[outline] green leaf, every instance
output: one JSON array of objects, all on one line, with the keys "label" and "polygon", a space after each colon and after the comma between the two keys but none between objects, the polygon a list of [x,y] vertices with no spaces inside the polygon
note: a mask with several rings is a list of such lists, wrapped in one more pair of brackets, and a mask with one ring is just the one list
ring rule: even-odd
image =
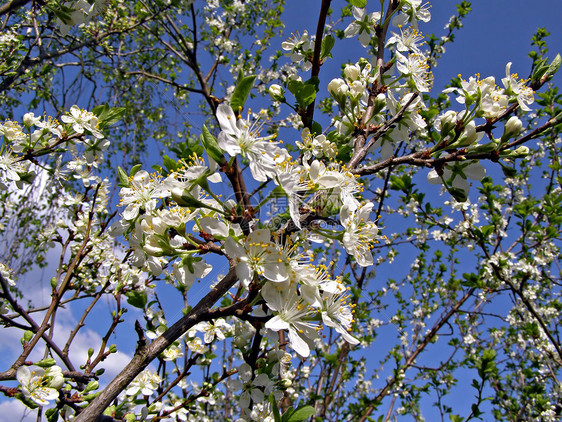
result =
[{"label": "green leaf", "polygon": [[32,338],[34,334],[31,330],[26,330],[23,335],[21,339],[21,343],[22,345],[30,341]]},{"label": "green leaf", "polygon": [[93,114],[99,118],[97,119],[99,119],[101,115],[109,109],[109,106],[106,104],[102,104],[93,108],[92,111]]},{"label": "green leaf", "polygon": [[271,405],[272,410],[275,422],[282,422],[277,403],[273,394],[272,392],[269,396],[269,401]]},{"label": "green leaf", "polygon": [[314,121],[312,123],[311,132],[315,134],[322,134],[322,127],[318,122]]},{"label": "green leaf", "polygon": [[134,176],[137,172],[141,170],[142,166],[142,164],[138,164],[134,166],[131,169],[130,173],[130,177],[134,177]]},{"label": "green leaf", "polygon": [[307,406],[302,406],[296,409],[291,415],[287,421],[288,422],[300,422],[305,420],[315,415],[315,410],[312,406],[306,405]]},{"label": "green leaf", "polygon": [[209,208],[205,204],[197,199],[190,195],[188,190],[185,188],[181,195],[179,195],[174,191],[172,191],[172,198],[178,205],[182,207],[195,208]]},{"label": "green leaf", "polygon": [[472,273],[464,273],[463,276],[463,280],[461,280],[461,285],[465,286],[466,287],[477,287],[481,285],[482,284],[479,277],[476,274]]},{"label": "green leaf", "polygon": [[222,150],[218,145],[216,138],[215,138],[204,124],[200,140],[203,146],[208,155],[215,161],[220,164],[225,163],[224,154]]},{"label": "green leaf", "polygon": [[353,6],[355,6],[361,8],[365,8],[367,4],[367,0],[348,0],[349,3]]},{"label": "green leaf", "polygon": [[98,120],[99,129],[103,129],[115,123],[121,119],[126,111],[126,107],[120,107],[110,108],[107,104],[103,104],[96,107],[92,110],[92,113],[97,116]]},{"label": "green leaf", "polygon": [[301,84],[300,89],[295,92],[291,91],[294,94],[298,104],[302,107],[306,107],[314,101],[318,90],[318,78],[311,78],[311,79]]},{"label": "green leaf", "polygon": [[291,405],[285,412],[282,416],[281,421],[282,422],[287,422],[289,418],[293,413],[294,411],[294,409]]},{"label": "green leaf", "polygon": [[303,82],[294,79],[289,81],[287,87],[290,92],[296,97],[298,92],[302,89],[303,84],[304,86]]},{"label": "green leaf", "polygon": [[145,293],[137,291],[131,291],[126,293],[127,298],[127,302],[132,306],[136,307],[143,310],[147,302],[147,297]]},{"label": "green leaf", "polygon": [[548,68],[545,73],[549,79],[558,71],[561,65],[562,61],[562,59],[559,53],[558,53],[548,67]]},{"label": "green leaf", "polygon": [[128,176],[124,170],[119,166],[118,165],[117,171],[119,179],[119,186],[122,187],[128,187],[129,185],[129,180]]},{"label": "green leaf", "polygon": [[104,115],[99,117],[100,121],[99,123],[100,129],[105,128],[114,124],[121,120],[126,111],[126,107],[116,107],[108,110]]},{"label": "green leaf", "polygon": [[502,168],[502,171],[506,177],[514,178],[517,174],[517,170],[515,168],[511,167],[505,165],[500,163]]},{"label": "green leaf", "polygon": [[59,417],[59,409],[55,408],[52,408],[45,411],[45,415],[47,419],[48,422],[57,422]]},{"label": "green leaf", "polygon": [[332,35],[328,35],[323,38],[321,46],[321,59],[331,56],[331,51],[334,46],[335,43],[335,39]]},{"label": "green leaf", "polygon": [[127,413],[125,416],[125,421],[128,422],[136,422],[137,420],[136,415],[133,413]]},{"label": "green leaf", "polygon": [[163,162],[166,168],[169,172],[172,172],[176,170],[178,166],[177,162],[166,155],[165,155],[161,158],[163,158]]},{"label": "green leaf", "polygon": [[238,114],[243,108],[247,98],[253,86],[256,76],[257,75],[252,75],[248,76],[239,78],[237,82],[233,93],[231,97],[230,105],[235,114]]}]

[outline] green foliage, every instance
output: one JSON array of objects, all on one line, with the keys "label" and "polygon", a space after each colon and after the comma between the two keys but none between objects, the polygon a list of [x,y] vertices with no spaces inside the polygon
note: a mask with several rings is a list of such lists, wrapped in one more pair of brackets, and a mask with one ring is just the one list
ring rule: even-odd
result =
[{"label": "green foliage", "polygon": [[225,163],[224,153],[218,145],[216,138],[212,135],[204,124],[202,133],[200,139],[201,144],[209,156],[218,163],[221,164]]},{"label": "green foliage", "polygon": [[230,101],[230,105],[235,113],[240,113],[243,108],[249,94],[253,86],[257,75],[253,75],[245,76],[239,75],[236,83],[235,88]]}]

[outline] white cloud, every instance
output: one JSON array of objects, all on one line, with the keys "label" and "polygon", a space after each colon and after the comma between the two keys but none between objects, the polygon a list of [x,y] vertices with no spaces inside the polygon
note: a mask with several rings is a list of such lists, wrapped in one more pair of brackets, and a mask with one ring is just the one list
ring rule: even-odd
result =
[{"label": "white cloud", "polygon": [[37,410],[32,410],[28,408],[19,401],[15,399],[11,399],[10,401],[5,401],[0,403],[0,422],[36,422],[37,418]]}]

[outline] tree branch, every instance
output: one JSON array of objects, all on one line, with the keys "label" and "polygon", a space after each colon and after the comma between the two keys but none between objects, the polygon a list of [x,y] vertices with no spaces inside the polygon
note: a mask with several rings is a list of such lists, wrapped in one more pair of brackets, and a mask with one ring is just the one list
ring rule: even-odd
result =
[{"label": "tree branch", "polygon": [[138,350],[130,362],[115,378],[76,418],[75,422],[87,422],[92,421],[106,409],[125,387],[163,351],[189,329],[199,322],[213,319],[210,309],[237,281],[235,268],[233,264],[226,276],[186,315],[179,320],[149,345]]}]

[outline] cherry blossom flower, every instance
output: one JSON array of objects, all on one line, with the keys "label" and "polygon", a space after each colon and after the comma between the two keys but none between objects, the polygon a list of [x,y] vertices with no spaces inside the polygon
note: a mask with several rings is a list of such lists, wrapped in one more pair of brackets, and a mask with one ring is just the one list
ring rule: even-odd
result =
[{"label": "cherry blossom flower", "polygon": [[50,400],[55,400],[58,396],[58,390],[62,387],[64,380],[62,373],[61,368],[57,366],[53,366],[46,369],[39,367],[35,367],[21,366],[16,373],[16,377],[21,386],[22,391],[25,396],[33,401],[40,406],[47,405]]},{"label": "cherry blossom flower", "polygon": [[118,206],[127,206],[123,213],[123,217],[127,220],[134,220],[139,214],[140,207],[144,207],[148,213],[156,207],[157,199],[169,196],[169,191],[162,182],[160,176],[156,175],[150,175],[146,170],[141,170],[136,173],[130,181],[129,187],[123,187],[118,195],[122,198]]},{"label": "cherry blossom flower", "polygon": [[[298,63],[307,58],[307,54],[312,54],[313,50],[313,38],[309,40],[308,31],[305,30],[301,37],[298,32],[296,34],[292,34],[286,41],[282,42],[281,46],[285,51],[289,52],[285,54],[290,57],[293,62]],[[308,61],[303,64],[303,70],[308,71],[313,65]]]},{"label": "cherry blossom flower", "polygon": [[468,195],[470,186],[467,179],[480,180],[485,176],[486,172],[485,168],[479,163],[475,161],[467,161],[465,162],[460,162],[448,163],[444,169],[442,175],[439,175],[435,169],[430,171],[427,177],[428,182],[432,184],[439,184],[446,182],[451,187],[463,191],[465,196]]},{"label": "cherry blossom flower", "polygon": [[70,110],[70,115],[65,115],[61,116],[61,119],[64,123],[71,124],[73,129],[76,133],[81,134],[86,130],[88,131],[97,138],[100,139],[104,137],[102,133],[97,129],[98,122],[98,118],[92,113],[88,111],[80,109],[77,105],[73,105]]},{"label": "cherry blossom flower", "polygon": [[193,329],[204,333],[204,339],[205,343],[210,343],[216,339],[220,341],[225,339],[224,333],[232,330],[231,325],[227,323],[223,318],[219,318],[212,322],[206,322],[206,321],[198,323]]},{"label": "cherry blossom flower", "polygon": [[254,371],[252,370],[251,366],[244,362],[239,366],[238,373],[238,379],[232,380],[231,385],[234,390],[242,390],[240,397],[239,403],[242,408],[248,409],[251,401],[255,403],[262,403],[272,390],[274,385],[267,374],[263,373],[254,375]]},{"label": "cherry blossom flower", "polygon": [[288,330],[289,339],[291,346],[297,353],[303,357],[308,357],[310,353],[310,348],[309,344],[317,335],[316,326],[309,321],[317,312],[304,301],[302,297],[298,296],[294,287],[287,283],[280,284],[266,283],[261,292],[262,296],[265,300],[268,307],[274,312],[274,316],[266,322],[265,327],[273,331]]},{"label": "cherry blossom flower", "polygon": [[327,326],[333,328],[350,344],[354,345],[359,343],[359,341],[349,333],[350,328],[353,321],[353,314],[351,308],[346,302],[347,296],[343,295],[328,293],[323,294],[322,310],[321,314],[323,323]]},{"label": "cherry blossom flower", "polygon": [[371,39],[371,34],[374,30],[375,26],[381,18],[381,12],[374,12],[370,14],[366,14],[366,9],[360,8],[354,6],[352,10],[353,16],[355,20],[345,29],[344,34],[346,38],[351,38],[358,35],[359,40],[363,47],[366,47],[369,43]]},{"label": "cherry blossom flower", "polygon": [[427,3],[422,4],[422,0],[405,0],[405,3],[399,15],[395,16],[392,23],[396,26],[400,26],[404,25],[409,22],[413,28],[418,29],[418,20],[426,23],[431,20],[431,14],[429,11],[430,5]]},{"label": "cherry blossom flower", "polygon": [[519,79],[517,74],[511,74],[510,70],[512,64],[510,61],[506,66],[506,77],[502,78],[502,82],[508,94],[514,95],[521,109],[525,111],[529,111],[531,110],[527,105],[534,103],[534,94],[533,90],[529,87],[525,85],[526,81]]},{"label": "cherry blossom flower", "polygon": [[321,158],[325,157],[331,159],[335,158],[338,152],[337,145],[327,140],[324,134],[313,136],[308,128],[305,128],[301,134],[302,142],[296,140],[296,146],[304,152],[303,156],[303,160],[306,161],[310,160],[313,156],[317,158]]},{"label": "cherry blossom flower", "polygon": [[15,155],[7,148],[0,156],[0,190],[6,190],[11,182],[20,182],[20,173],[24,173],[26,170],[25,164],[20,161],[19,157]]},{"label": "cherry blossom flower", "polygon": [[204,354],[208,349],[208,348],[199,337],[194,337],[194,338],[186,343],[189,350],[193,352],[194,353],[200,354]]},{"label": "cherry blossom flower", "polygon": [[351,209],[356,209],[359,203],[355,197],[355,193],[362,191],[362,187],[355,176],[344,168],[340,168],[338,164],[332,163],[327,167],[322,161],[316,160],[308,166],[309,178],[309,188],[315,190],[322,190],[323,195],[318,196],[319,205],[324,206],[340,206],[344,204],[348,205]]},{"label": "cherry blossom flower", "polygon": [[392,36],[388,40],[386,46],[393,45],[396,50],[402,52],[411,52],[420,54],[419,44],[424,38],[421,34],[417,29],[407,27],[406,29],[400,27],[400,33],[392,32]]},{"label": "cherry blossom flower", "polygon": [[347,252],[354,256],[359,265],[365,267],[373,264],[373,259],[371,251],[371,246],[376,239],[379,231],[375,223],[370,220],[369,217],[374,204],[369,202],[362,205],[356,210],[352,210],[349,206],[345,205],[340,209],[340,220],[345,229],[342,239],[342,243]]},{"label": "cherry blossom flower", "polygon": [[173,275],[178,284],[187,288],[191,287],[195,280],[195,278],[202,279],[208,275],[212,271],[212,266],[204,261],[194,261],[191,263],[191,267],[185,264],[181,261],[176,261],[173,265]]},{"label": "cherry blossom flower", "polygon": [[248,236],[242,246],[230,237],[225,240],[224,247],[227,255],[237,260],[236,273],[242,283],[247,286],[251,283],[255,274],[262,275],[270,281],[279,282],[285,281],[288,277],[286,262],[283,262],[281,252],[271,240],[271,234],[269,230],[265,229],[252,231]]},{"label": "cherry blossom flower", "polygon": [[260,137],[259,133],[263,125],[260,120],[264,115],[266,111],[262,111],[256,121],[252,123],[248,120],[241,119],[237,119],[229,105],[223,103],[217,107],[217,117],[222,131],[218,137],[218,146],[232,156],[241,155],[249,160],[251,173],[255,180],[263,182],[275,176],[275,168],[286,159],[290,157],[287,151],[277,146],[278,142],[273,142],[274,135],[264,137]]},{"label": "cherry blossom flower", "polygon": [[155,391],[162,380],[161,379],[156,372],[147,369],[142,372],[134,379],[124,393],[129,396],[137,396],[139,393],[145,396],[150,396]]},{"label": "cherry blossom flower", "polygon": [[184,353],[183,353],[181,345],[172,345],[165,350],[164,349],[163,356],[165,361],[173,361],[179,358],[183,357]]},{"label": "cherry blossom flower", "polygon": [[412,83],[417,90],[421,92],[429,92],[432,82],[432,75],[430,71],[426,56],[420,53],[411,53],[406,57],[397,51],[396,55],[397,59],[396,65],[399,72],[406,76],[409,76]]}]

